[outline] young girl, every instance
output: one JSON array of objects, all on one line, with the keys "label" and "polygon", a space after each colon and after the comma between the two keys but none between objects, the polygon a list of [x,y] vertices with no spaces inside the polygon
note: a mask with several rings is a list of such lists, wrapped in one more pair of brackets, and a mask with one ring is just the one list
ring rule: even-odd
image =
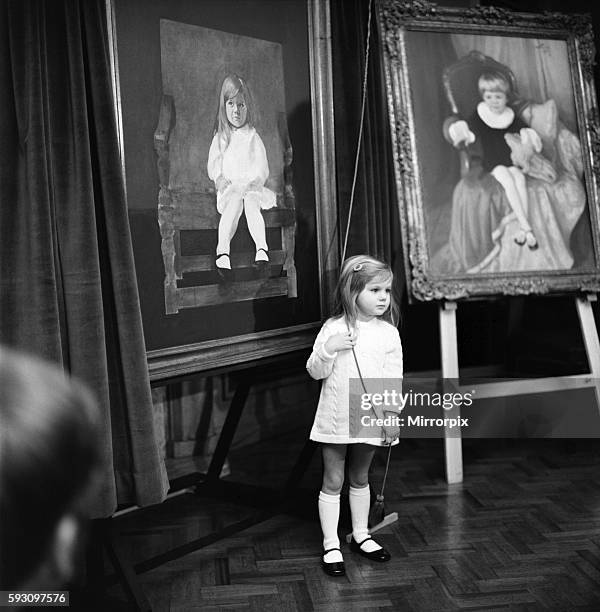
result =
[{"label": "young girl", "polygon": [[270,172],[264,145],[254,126],[256,114],[248,84],[239,75],[231,74],[224,78],[221,88],[214,135],[209,152],[207,168],[209,178],[214,181],[217,192],[217,209],[221,216],[218,228],[218,242],[216,250],[216,265],[218,270],[231,270],[230,253],[230,242],[235,234],[241,214],[245,213],[249,231],[256,247],[255,264],[264,265],[269,261],[265,225],[261,210],[276,206],[276,194],[264,186]]},{"label": "young girl", "polygon": [[520,246],[525,244],[533,250],[538,248],[537,240],[527,219],[528,197],[524,174],[521,169],[515,166],[511,158],[511,150],[505,139],[505,134],[518,133],[523,141],[529,139],[537,151],[541,151],[541,143],[538,134],[517,117],[512,109],[506,105],[511,90],[507,79],[499,72],[488,72],[481,75],[478,81],[478,87],[482,100],[467,123],[463,121],[457,121],[450,126],[448,131],[455,147],[463,142],[467,145],[478,142],[482,152],[482,163],[484,170],[490,172],[503,187],[510,206],[515,214],[520,225],[520,230],[513,240]]},{"label": "young girl", "polygon": [[[381,437],[359,438],[350,436],[349,379],[399,379],[403,376],[402,350],[398,329],[388,321],[396,322],[398,309],[391,292],[393,277],[391,269],[384,263],[366,255],[357,255],[344,261],[336,291],[336,315],[325,322],[315,341],[312,353],[307,363],[307,369],[312,378],[324,380],[310,439],[321,443],[324,468],[323,481],[318,503],[320,521],[323,533],[323,547],[322,567],[328,575],[343,576],[345,572],[337,531],[340,507],[340,494],[344,479],[344,467],[348,445],[352,446],[349,456],[349,494],[353,533],[350,549],[374,561],[389,561],[390,554],[368,535],[368,518],[370,507],[368,472],[376,447],[394,442],[399,437],[399,428],[392,426],[381,428]],[[378,418],[384,418],[382,407],[372,406]]]}]

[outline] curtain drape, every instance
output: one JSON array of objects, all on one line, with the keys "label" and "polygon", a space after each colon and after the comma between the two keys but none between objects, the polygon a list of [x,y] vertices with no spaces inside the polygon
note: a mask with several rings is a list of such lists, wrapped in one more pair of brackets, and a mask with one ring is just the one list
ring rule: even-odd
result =
[{"label": "curtain drape", "polygon": [[[400,291],[405,287],[400,229],[387,106],[387,99],[375,18],[375,3],[373,2],[367,95],[361,149],[346,256],[365,252],[382,258],[392,265],[397,279],[396,286]],[[342,246],[347,223],[359,130],[362,96],[362,83],[364,74],[369,2],[365,0],[332,0],[331,9],[333,48],[336,159],[338,187],[337,192],[340,213],[338,227]]]},{"label": "curtain drape", "polygon": [[163,500],[168,487],[165,468],[155,440],[150,389],[135,274],[113,110],[104,0],[15,0],[0,3],[0,80],[2,145],[0,155],[0,341],[60,363],[75,376],[86,382],[97,395],[103,415],[103,483],[94,508],[95,517],[109,516],[118,504],[133,503],[145,505]]}]

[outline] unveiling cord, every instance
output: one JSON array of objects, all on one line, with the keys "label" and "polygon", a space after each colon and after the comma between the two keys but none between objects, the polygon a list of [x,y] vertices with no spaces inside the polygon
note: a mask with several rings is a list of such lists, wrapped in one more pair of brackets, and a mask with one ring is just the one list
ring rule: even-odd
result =
[{"label": "unveiling cord", "polygon": [[362,88],[362,99],[358,138],[356,151],[353,178],[349,206],[348,215],[342,253],[341,262],[345,260],[350,227],[354,201],[355,188],[356,186],[362,139],[366,101],[368,72],[370,49],[371,26],[372,10],[372,0],[370,0],[368,7],[368,14],[367,33],[365,55],[365,65]]}]

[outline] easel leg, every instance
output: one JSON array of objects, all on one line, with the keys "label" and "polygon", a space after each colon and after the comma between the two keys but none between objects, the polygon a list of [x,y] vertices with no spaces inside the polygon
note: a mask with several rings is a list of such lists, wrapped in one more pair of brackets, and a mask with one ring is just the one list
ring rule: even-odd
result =
[{"label": "easel leg", "polygon": [[590,372],[596,377],[600,376],[600,345],[591,302],[596,301],[596,294],[590,294],[584,297],[577,297],[576,304],[580,321],[585,348],[590,368]]},{"label": "easel leg", "polygon": [[600,410],[600,390],[598,387],[598,379],[600,379],[600,343],[593,313],[592,304],[597,298],[596,294],[588,294],[588,295],[576,298],[576,305],[581,326],[582,334],[591,375],[596,381],[595,391],[597,403]]},{"label": "easel leg", "polygon": [[[445,302],[439,306],[439,318],[441,346],[442,375],[444,379],[459,379],[456,324],[456,302]],[[451,437],[447,431],[445,437],[445,457],[446,479],[449,484],[462,482],[463,478],[462,451],[462,438],[454,432]]]},{"label": "easel leg", "polygon": [[250,385],[248,381],[244,380],[238,384],[233,398],[222,430],[209,467],[207,473],[207,481],[213,481],[218,480],[229,451],[234,436],[249,392]]}]

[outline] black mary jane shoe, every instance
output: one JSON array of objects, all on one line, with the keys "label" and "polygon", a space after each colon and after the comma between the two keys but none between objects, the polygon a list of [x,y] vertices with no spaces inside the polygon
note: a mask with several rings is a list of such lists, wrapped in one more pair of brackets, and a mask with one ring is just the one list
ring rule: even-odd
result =
[{"label": "black mary jane shoe", "polygon": [[371,536],[367,536],[360,544],[356,542],[353,536],[350,543],[350,548],[353,552],[357,552],[364,557],[370,560],[380,562],[386,562],[390,560],[391,556],[389,552],[382,547],[380,549],[369,552],[364,551],[361,547],[367,540],[372,539]]},{"label": "black mary jane shoe", "polygon": [[327,575],[334,577],[340,577],[345,575],[345,567],[344,562],[333,562],[329,563],[324,561],[325,555],[330,552],[336,550],[341,552],[340,548],[332,548],[324,551],[321,562],[323,570]]}]

